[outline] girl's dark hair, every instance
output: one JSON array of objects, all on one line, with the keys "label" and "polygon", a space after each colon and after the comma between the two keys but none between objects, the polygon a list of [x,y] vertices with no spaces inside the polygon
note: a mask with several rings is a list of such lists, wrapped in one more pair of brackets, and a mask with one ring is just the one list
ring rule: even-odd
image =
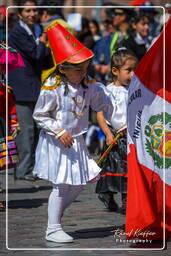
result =
[{"label": "girl's dark hair", "polygon": [[93,19],[89,21],[89,24],[92,23],[96,26],[97,30],[97,34],[100,34],[100,31],[98,22],[94,19]]},{"label": "girl's dark hair", "polygon": [[[18,0],[17,2],[17,6],[24,6],[25,4],[25,3],[29,2],[33,2],[37,7],[37,1],[35,0]],[[18,12],[21,13],[23,9],[24,8],[18,8]]]},{"label": "girl's dark hair", "polygon": [[[128,59],[135,59],[133,60],[137,61],[137,59],[133,52],[129,50],[124,47],[120,48],[118,48],[114,53],[111,58],[111,71],[114,66],[115,68],[119,69],[125,64]],[[114,78],[115,79],[114,75],[112,73],[112,75]]]}]

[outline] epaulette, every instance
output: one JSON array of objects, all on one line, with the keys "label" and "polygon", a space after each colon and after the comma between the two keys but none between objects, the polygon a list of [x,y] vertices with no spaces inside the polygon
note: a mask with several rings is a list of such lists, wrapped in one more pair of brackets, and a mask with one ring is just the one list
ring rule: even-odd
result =
[{"label": "epaulette", "polygon": [[88,77],[89,78],[85,78],[84,81],[85,83],[90,84],[97,82],[98,81],[94,78]]},{"label": "epaulette", "polygon": [[[45,82],[41,88],[41,90],[53,90],[54,89],[60,84],[61,80],[60,76],[56,75],[56,76],[48,78]],[[49,80],[51,79],[52,80],[53,78],[53,84],[52,81]]]}]

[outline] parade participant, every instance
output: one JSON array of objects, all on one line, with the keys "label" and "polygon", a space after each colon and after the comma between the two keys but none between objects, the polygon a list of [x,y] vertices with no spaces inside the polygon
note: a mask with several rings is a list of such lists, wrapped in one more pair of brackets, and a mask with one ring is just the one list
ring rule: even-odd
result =
[{"label": "parade participant", "polygon": [[[97,119],[100,126],[106,136],[106,144],[108,145],[112,143],[116,135],[122,130],[126,129],[126,115],[127,111],[128,91],[128,86],[130,82],[132,74],[136,64],[136,59],[134,55],[129,51],[125,48],[119,48],[113,55],[111,59],[111,72],[113,76],[113,82],[106,87],[111,93],[113,95],[113,99],[116,103],[116,111],[113,117],[114,131],[108,125],[105,120],[102,112],[97,112]],[[125,214],[126,202],[127,179],[126,177],[127,173],[126,154],[127,156],[126,145],[126,132],[124,132],[124,136],[120,138],[107,157],[104,161],[102,166],[101,177],[98,182],[96,187],[96,191],[99,195],[99,199],[105,204],[106,208],[112,211],[116,211],[119,210],[118,206],[114,199],[114,193],[120,192],[122,196],[122,203],[121,212]]]},{"label": "parade participant", "polygon": [[104,111],[105,116],[109,121],[116,108],[112,103],[104,85],[96,82],[86,75],[87,69],[91,59],[93,57],[93,53],[81,43],[63,27],[57,23],[56,25],[47,27],[47,34],[51,48],[53,52],[57,66],[56,70],[45,82],[43,86],[35,108],[33,116],[38,125],[41,129],[38,145],[36,151],[36,161],[34,169],[34,174],[43,179],[53,182],[53,189],[50,195],[48,205],[48,225],[46,233],[46,240],[56,242],[72,242],[73,238],[64,232],[61,226],[61,217],[66,207],[68,207],[81,192],[85,184],[91,181],[96,181],[99,175],[100,169],[95,162],[89,155],[82,135],[88,130],[88,122],[89,106],[96,111]]},{"label": "parade participant", "polygon": [[[8,71],[11,71],[17,68],[24,66],[23,61],[19,53],[15,50],[11,48],[6,47],[5,42],[0,45],[0,172],[8,168],[14,168],[19,161],[16,144],[14,140],[20,129],[17,117],[16,110],[15,101],[12,88],[10,86],[6,86],[5,76],[6,72],[6,60],[8,59]],[[0,202],[0,211],[5,210],[5,206]],[[1,187],[1,179],[0,181],[0,193],[4,192]],[[5,99],[8,92],[8,101]],[[6,128],[6,117],[8,124]],[[6,108],[7,104],[9,106]],[[8,53],[8,57],[7,59],[7,55]]]}]

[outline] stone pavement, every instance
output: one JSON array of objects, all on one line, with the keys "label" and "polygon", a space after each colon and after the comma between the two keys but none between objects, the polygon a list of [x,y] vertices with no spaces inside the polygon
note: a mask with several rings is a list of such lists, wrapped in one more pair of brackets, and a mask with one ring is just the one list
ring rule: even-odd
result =
[{"label": "stone pavement", "polygon": [[[57,255],[62,256],[93,256],[104,255],[109,256],[116,255],[124,256],[147,255],[158,256],[160,255],[167,256],[171,255],[171,241],[167,243],[167,249],[163,250],[159,249],[163,246],[158,244],[154,245],[147,244],[146,248],[142,243],[141,248],[135,247],[133,249],[131,243],[124,241],[124,236],[120,236],[121,240],[117,241],[114,237],[113,231],[117,229],[125,230],[124,229],[125,216],[119,213],[109,212],[104,208],[102,203],[98,200],[97,196],[94,192],[95,188],[95,184],[86,185],[84,190],[80,195],[65,212],[62,220],[64,229],[67,232],[75,238],[74,243],[66,244],[58,244],[50,242],[46,242],[44,238],[47,221],[47,207],[48,197],[51,191],[51,186],[48,182],[41,180],[35,182],[21,181],[14,181],[13,172],[8,174],[8,225],[7,234],[8,238],[7,245],[8,249],[6,248],[5,241],[5,230],[6,217],[5,212],[0,212],[0,255],[3,256],[9,255],[22,256],[29,256],[33,255],[40,256],[53,256]],[[0,178],[3,182],[3,186],[5,189],[5,173],[1,173]],[[1,193],[1,200],[5,200],[5,193]],[[119,195],[117,200],[119,204]],[[156,251],[153,249],[159,247]]]}]

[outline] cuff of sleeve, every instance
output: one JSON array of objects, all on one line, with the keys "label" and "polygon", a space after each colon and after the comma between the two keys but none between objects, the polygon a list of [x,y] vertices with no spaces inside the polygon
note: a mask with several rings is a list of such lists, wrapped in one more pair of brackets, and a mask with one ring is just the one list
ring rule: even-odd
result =
[{"label": "cuff of sleeve", "polygon": [[58,138],[63,135],[66,131],[65,129],[62,129],[58,131],[55,135],[56,138]]},{"label": "cuff of sleeve", "polygon": [[118,133],[122,131],[127,128],[126,124],[122,126],[117,129],[116,130],[117,134]]}]

